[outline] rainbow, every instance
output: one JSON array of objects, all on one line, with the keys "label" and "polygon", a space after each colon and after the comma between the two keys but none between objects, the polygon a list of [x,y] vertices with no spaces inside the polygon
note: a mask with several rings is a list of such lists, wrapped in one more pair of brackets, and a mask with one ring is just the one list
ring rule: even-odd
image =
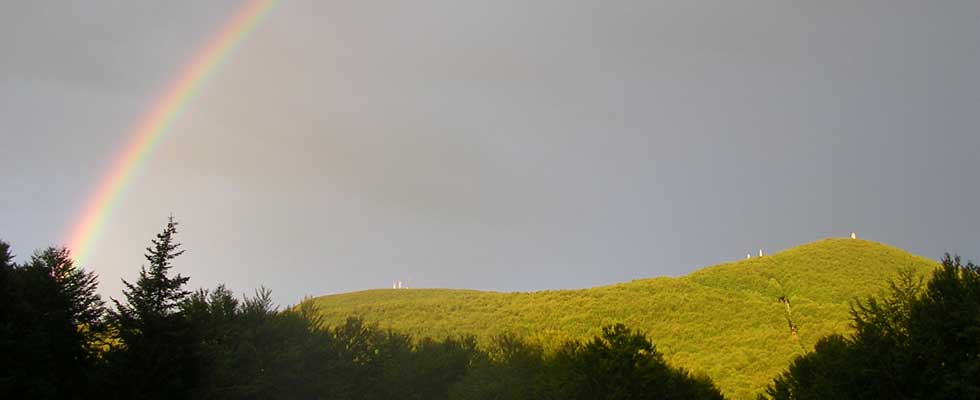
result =
[{"label": "rainbow", "polygon": [[82,264],[89,255],[102,230],[130,182],[162,139],[211,75],[225,62],[236,47],[258,24],[279,0],[249,0],[230,19],[215,37],[211,39],[183,69],[140,121],[131,134],[132,139],[124,146],[112,164],[110,169],[99,182],[97,189],[86,202],[81,216],[71,228],[67,240],[67,246],[73,253],[77,263]]}]

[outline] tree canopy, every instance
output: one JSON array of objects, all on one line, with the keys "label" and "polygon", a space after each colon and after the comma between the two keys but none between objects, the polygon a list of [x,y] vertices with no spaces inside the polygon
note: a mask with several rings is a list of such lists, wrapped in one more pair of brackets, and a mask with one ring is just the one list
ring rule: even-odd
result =
[{"label": "tree canopy", "polygon": [[960,258],[947,255],[926,285],[910,273],[903,274],[886,295],[856,303],[852,308],[854,333],[848,336],[835,335],[820,339],[813,352],[795,360],[786,371],[778,376],[767,390],[767,396],[774,399],[815,399],[838,398],[871,399],[961,399],[980,398],[980,269],[972,263],[962,264]]},{"label": "tree canopy", "polygon": [[[124,299],[105,304],[97,293],[97,276],[76,266],[68,249],[51,247],[34,253],[25,263],[16,263],[7,243],[0,241],[0,384],[1,398],[220,399],[276,399],[280,398],[502,400],[533,399],[721,399],[723,394],[708,377],[673,365],[646,333],[621,323],[599,325],[598,332],[583,339],[567,338],[556,343],[542,343],[532,335],[500,334],[483,343],[473,335],[414,336],[351,316],[338,324],[330,321],[312,298],[284,309],[273,304],[270,291],[262,288],[241,299],[221,284],[213,289],[188,290],[189,278],[171,270],[183,251],[176,238],[178,224],[171,218],[147,248],[146,259],[134,283],[125,282]],[[776,399],[877,398],[914,399],[980,398],[980,267],[948,255],[927,281],[916,268],[904,270],[884,294],[855,301],[850,308],[852,332],[821,337],[810,352],[795,359],[785,371],[776,376],[761,397]],[[797,317],[789,311],[791,294],[779,297],[787,319]]]}]

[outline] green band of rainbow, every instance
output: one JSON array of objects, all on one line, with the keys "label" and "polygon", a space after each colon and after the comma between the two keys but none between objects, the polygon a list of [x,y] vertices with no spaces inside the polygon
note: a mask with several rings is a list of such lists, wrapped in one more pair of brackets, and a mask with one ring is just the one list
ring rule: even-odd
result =
[{"label": "green band of rainbow", "polygon": [[208,79],[236,47],[257,25],[279,0],[248,0],[245,4],[183,70],[141,121],[131,135],[132,139],[122,150],[109,171],[100,182],[97,189],[87,202],[82,216],[72,227],[68,237],[68,244],[78,264],[84,263],[121,196],[138,169],[149,157],[159,142]]}]

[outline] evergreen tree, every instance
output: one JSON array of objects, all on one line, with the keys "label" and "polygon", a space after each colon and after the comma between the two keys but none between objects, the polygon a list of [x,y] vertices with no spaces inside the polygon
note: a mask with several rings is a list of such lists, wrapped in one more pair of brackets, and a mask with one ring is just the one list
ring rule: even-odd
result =
[{"label": "evergreen tree", "polygon": [[[4,353],[14,345],[13,340],[13,333],[14,325],[12,317],[13,305],[15,298],[14,271],[13,256],[10,252],[10,245],[0,239],[0,352]],[[5,364],[6,360],[0,359],[0,374],[4,371],[9,371],[8,365]],[[4,385],[3,376],[0,375],[0,387]]]},{"label": "evergreen tree", "polygon": [[171,276],[172,260],[184,253],[175,239],[177,222],[171,217],[163,231],[155,237],[145,256],[149,266],[143,266],[135,284],[124,281],[126,303],[114,299],[116,310],[110,314],[121,343],[113,349],[110,356],[112,367],[107,375],[108,385],[114,388],[117,398],[188,398],[194,389],[199,376],[200,359],[195,331],[178,305],[191,293],[183,288],[190,278],[179,275]]},{"label": "evergreen tree", "polygon": [[98,357],[96,345],[102,331],[103,302],[96,293],[97,279],[95,275],[75,267],[68,250],[63,248],[50,248],[35,253],[27,264],[20,266],[11,265],[8,247],[0,246],[0,283],[4,298],[0,326],[0,353],[4,354],[0,372],[0,394],[37,398],[78,398],[86,396],[90,374]]},{"label": "evergreen tree", "polygon": [[4,354],[0,359],[0,397],[7,398],[12,397],[22,382],[18,378],[19,366],[18,351],[23,348],[18,344],[19,339],[18,328],[23,326],[22,315],[18,315],[19,289],[14,263],[9,244],[0,239],[0,354]]},{"label": "evergreen tree", "polygon": [[23,268],[28,271],[34,271],[47,278],[49,282],[54,284],[56,292],[56,301],[60,302],[59,307],[64,314],[65,322],[75,330],[90,331],[99,327],[105,311],[101,296],[97,294],[98,279],[95,274],[75,267],[69,251],[65,248],[49,248],[33,255],[31,261]]},{"label": "evergreen tree", "polygon": [[185,253],[174,239],[177,224],[171,216],[164,231],[158,234],[152,242],[153,246],[146,249],[145,257],[150,267],[142,266],[136,283],[132,284],[124,280],[126,304],[113,300],[118,311],[113,315],[120,321],[120,329],[134,328],[139,329],[141,324],[156,322],[174,313],[180,304],[190,293],[183,288],[190,278],[178,275],[171,277],[172,260]]},{"label": "evergreen tree", "polygon": [[13,267],[13,256],[10,252],[10,247],[8,243],[0,239],[0,270],[5,270]]}]

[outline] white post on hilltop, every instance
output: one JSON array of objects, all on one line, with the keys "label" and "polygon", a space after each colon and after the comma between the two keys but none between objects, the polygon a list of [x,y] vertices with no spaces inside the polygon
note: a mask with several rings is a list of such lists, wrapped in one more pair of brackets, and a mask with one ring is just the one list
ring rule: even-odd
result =
[{"label": "white post on hilltop", "polygon": [[763,257],[764,255],[764,253],[762,249],[760,249],[759,252],[759,257]]},{"label": "white post on hilltop", "polygon": [[854,232],[852,232],[851,235],[851,239],[857,239],[857,234]]}]

